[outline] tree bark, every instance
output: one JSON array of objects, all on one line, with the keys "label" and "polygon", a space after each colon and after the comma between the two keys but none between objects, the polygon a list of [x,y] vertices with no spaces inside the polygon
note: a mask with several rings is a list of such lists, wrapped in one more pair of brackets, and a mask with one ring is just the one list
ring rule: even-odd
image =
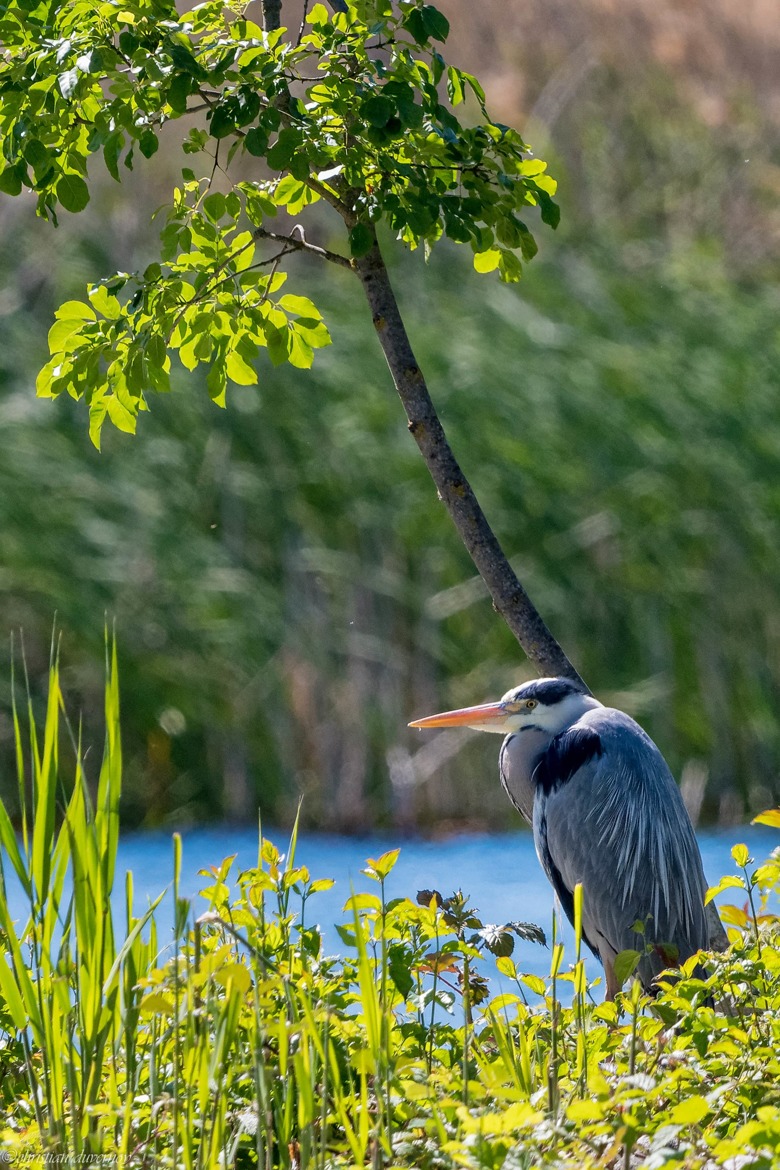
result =
[{"label": "tree bark", "polygon": [[450,515],[464,544],[489,591],[496,611],[502,616],[532,663],[542,675],[568,677],[585,686],[577,671],[547,627],[511,567],[450,447],[411,347],[384,261],[375,235],[371,251],[354,262],[372,314],[373,322],[396,388],[407,415],[409,429],[421,452],[441,499]]},{"label": "tree bark", "polygon": [[280,27],[282,0],[262,0],[263,22],[263,27],[266,32],[270,32],[274,31]]}]

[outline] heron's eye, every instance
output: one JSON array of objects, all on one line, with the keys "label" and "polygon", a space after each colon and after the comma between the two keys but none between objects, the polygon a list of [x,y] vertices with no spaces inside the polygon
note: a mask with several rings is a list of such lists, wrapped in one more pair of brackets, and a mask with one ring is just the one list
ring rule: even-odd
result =
[{"label": "heron's eye", "polygon": [[533,699],[527,700],[525,705],[528,710],[532,710],[538,705],[538,701]]}]

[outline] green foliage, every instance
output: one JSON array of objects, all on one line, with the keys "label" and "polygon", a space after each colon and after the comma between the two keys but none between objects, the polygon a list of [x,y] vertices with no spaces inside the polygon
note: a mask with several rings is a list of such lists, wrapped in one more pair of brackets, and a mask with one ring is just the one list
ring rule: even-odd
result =
[{"label": "green foliage", "polygon": [[[173,939],[157,939],[153,905],[140,917],[134,913],[132,875],[126,879],[124,926],[113,889],[121,766],[116,660],[112,652],[106,687],[106,745],[93,809],[76,743],[74,787],[58,827],[51,816],[51,792],[62,778],[56,746],[62,701],[56,658],[51,666],[49,707],[41,735],[28,725],[34,796],[18,846],[0,807],[3,864],[12,863],[30,902],[27,923],[12,923],[0,886],[0,1025],[7,1036],[0,1052],[0,1092],[5,1106],[0,1151],[18,1160],[52,1156],[77,1164],[92,1155],[118,1157],[124,1165],[319,1167],[489,1168],[546,1163],[590,1168],[637,1154],[649,1165],[719,1163],[738,1156],[757,1170],[773,1165],[780,1147],[780,920],[768,904],[780,893],[780,853],[742,879],[757,907],[746,933],[730,927],[731,951],[707,960],[711,973],[705,982],[692,976],[695,957],[649,1001],[635,984],[613,1003],[599,1003],[579,957],[568,971],[554,939],[550,981],[527,975],[504,953],[496,964],[509,990],[490,992],[477,943],[489,933],[462,894],[386,900],[384,884],[399,851],[368,861],[366,873],[381,886],[379,895],[353,892],[344,906],[343,957],[328,956],[310,902],[330,882],[313,877],[296,855],[295,829],[285,856],[269,839],[260,839],[257,865],[236,875],[231,857],[206,870],[198,907],[179,897],[181,842],[173,838]],[[20,719],[16,722],[20,767],[27,747]],[[526,924],[509,924],[522,938],[534,931]]]},{"label": "green foliage", "polygon": [[[164,214],[159,257],[141,273],[118,273],[89,289],[89,301],[63,304],[48,337],[51,359],[38,376],[38,395],[55,397],[64,392],[88,401],[91,435],[97,446],[104,420],[132,433],[150,394],[169,390],[170,350],[188,371],[207,363],[211,399],[223,406],[228,383],[255,384],[258,352],[265,348],[273,365],[311,366],[314,349],[330,343],[319,310],[304,296],[278,296],[285,277],[278,264],[292,250],[312,250],[300,225],[281,237],[266,226],[280,211],[295,218],[322,199],[341,215],[345,265],[372,249],[375,225],[385,221],[404,244],[429,248],[443,237],[471,246],[476,268],[515,282],[537,247],[520,213],[537,206],[544,221],[556,227],[555,183],[515,131],[489,120],[478,80],[445,63],[434,43],[447,39],[448,21],[430,4],[358,3],[332,17],[322,4],[314,5],[296,42],[279,30],[268,36],[245,15],[244,7],[207,0],[181,16],[171,3],[47,3],[13,0],[3,8],[0,137],[5,163],[0,186],[9,195],[33,188],[40,214],[56,220],[58,207],[78,213],[90,202],[89,159],[99,153],[114,180],[139,154],[151,159],[167,122],[200,113],[182,145],[186,155],[209,155],[205,178],[187,166]],[[476,125],[459,121],[453,111],[470,93],[484,120]],[[267,178],[250,178],[254,158],[265,160]],[[257,245],[275,240],[275,253],[262,256]],[[445,85],[451,106],[442,105],[440,86]]]}]

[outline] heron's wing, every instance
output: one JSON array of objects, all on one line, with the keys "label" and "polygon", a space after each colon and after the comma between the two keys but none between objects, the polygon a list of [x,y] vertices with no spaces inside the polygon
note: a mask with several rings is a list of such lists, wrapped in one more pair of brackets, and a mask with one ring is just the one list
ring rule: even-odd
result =
[{"label": "heron's wing", "polygon": [[696,838],[678,789],[660,752],[635,722],[619,712],[604,708],[589,713],[552,743],[538,770],[534,818],[535,838],[540,859],[571,918],[572,892],[578,881],[583,884],[583,927],[587,942],[596,950],[642,949],[642,936],[633,929],[636,922],[645,924],[644,940],[655,948],[654,958],[644,961],[640,972],[645,982],[677,956],[681,962],[708,943],[703,904],[706,887]]}]

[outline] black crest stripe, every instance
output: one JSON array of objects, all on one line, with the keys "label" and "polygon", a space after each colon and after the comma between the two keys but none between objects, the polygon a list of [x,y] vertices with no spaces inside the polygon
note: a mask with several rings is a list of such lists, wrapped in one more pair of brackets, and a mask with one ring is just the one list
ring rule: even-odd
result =
[{"label": "black crest stripe", "polygon": [[555,737],[535,769],[534,778],[545,794],[549,794],[568,781],[575,773],[592,759],[601,756],[603,750],[599,734],[592,729],[575,727]]}]

